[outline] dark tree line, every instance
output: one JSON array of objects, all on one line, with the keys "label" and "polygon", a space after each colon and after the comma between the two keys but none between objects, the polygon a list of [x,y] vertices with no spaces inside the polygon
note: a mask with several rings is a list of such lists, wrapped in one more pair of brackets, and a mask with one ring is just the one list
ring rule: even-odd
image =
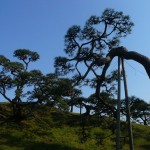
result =
[{"label": "dark tree line", "polygon": [[[13,115],[15,120],[21,120],[23,115],[23,109],[25,106],[32,105],[45,104],[59,109],[60,110],[73,112],[74,106],[81,108],[84,107],[86,111],[83,115],[91,115],[92,112],[95,115],[112,117],[116,118],[116,101],[114,97],[117,93],[116,87],[118,75],[116,69],[109,74],[106,73],[114,57],[117,56],[127,59],[132,59],[143,65],[149,76],[150,74],[150,63],[149,58],[135,52],[128,52],[126,48],[120,46],[120,39],[125,37],[131,33],[132,28],[134,25],[129,16],[123,14],[123,12],[116,11],[112,9],[105,9],[101,16],[91,16],[86,22],[84,26],[74,25],[69,28],[65,36],[65,49],[66,57],[59,56],[55,58],[54,66],[55,68],[55,73],[44,74],[39,70],[29,70],[29,64],[36,61],[40,58],[39,53],[25,49],[21,49],[15,50],[13,56],[19,60],[15,62],[8,59],[7,57],[0,55],[0,93],[4,99],[10,103],[13,109]],[[140,99],[131,97],[131,118],[136,121],[140,120],[147,126],[149,123],[149,104]],[[83,86],[87,86],[95,89],[95,93],[86,98],[82,96],[82,92],[80,88],[78,88]],[[122,114],[125,115],[125,104],[123,99],[122,102]],[[67,74],[74,75],[70,78],[66,78]],[[9,91],[12,93],[9,97]]]},{"label": "dark tree line", "polygon": [[[10,103],[13,109],[13,115],[15,120],[19,120],[23,119],[23,115],[25,115],[23,112],[25,106],[31,105],[40,105],[44,104],[52,108],[54,107],[60,110],[73,112],[73,107],[83,108],[84,106],[85,111],[82,115],[88,116],[93,115],[98,116],[98,118],[105,116],[110,117],[114,117],[114,113],[116,110],[116,99],[113,99],[117,92],[116,88],[117,78],[117,72],[115,71],[108,75],[102,85],[102,91],[100,94],[100,96],[103,101],[100,101],[97,97],[95,93],[90,95],[89,97],[82,97],[82,91],[77,87],[75,88],[74,84],[76,83],[73,79],[65,78],[59,76],[55,73],[50,73],[45,75],[39,70],[28,70],[29,63],[36,61],[39,57],[38,53],[29,50],[21,49],[14,51],[14,57],[18,57],[19,61],[13,62],[4,56],[0,55],[0,63],[1,67],[0,76],[0,93],[3,97],[6,100]],[[145,125],[150,125],[150,104],[149,104],[143,100],[136,97],[132,97],[128,99],[130,100],[131,114],[133,121],[142,123]],[[97,84],[96,78],[92,78],[88,84],[92,88],[96,88]],[[122,104],[121,111],[123,116],[126,116],[126,111],[125,100],[122,100]],[[8,93],[10,92],[12,93],[10,98]],[[87,85],[87,84],[82,84],[83,86]]]}]

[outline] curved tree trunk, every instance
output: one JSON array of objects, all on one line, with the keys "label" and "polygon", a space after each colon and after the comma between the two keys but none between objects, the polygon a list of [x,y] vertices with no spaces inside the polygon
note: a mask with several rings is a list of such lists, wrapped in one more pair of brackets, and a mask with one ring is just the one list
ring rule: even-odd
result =
[{"label": "curved tree trunk", "polygon": [[106,71],[108,68],[111,62],[115,56],[118,56],[128,60],[133,60],[141,64],[145,69],[150,79],[150,59],[147,57],[141,54],[134,51],[129,51],[124,47],[118,47],[116,48],[111,49],[109,53],[108,53],[106,57],[103,61],[103,64],[105,64],[102,74],[103,76],[106,72]]},{"label": "curved tree trunk", "polygon": [[145,69],[147,73],[149,78],[150,78],[150,59],[147,57],[143,55],[133,51],[129,51],[124,47],[119,47],[111,49],[109,53],[107,54],[106,58],[101,58],[97,63],[97,65],[101,66],[104,65],[102,72],[100,76],[101,77],[97,79],[96,94],[97,98],[106,106],[113,112],[115,118],[116,116],[116,112],[113,107],[112,108],[109,104],[105,103],[103,99],[101,99],[99,95],[101,86],[102,84],[105,80],[105,78],[106,72],[109,67],[111,62],[115,56],[118,56],[125,59],[130,60],[128,59],[133,60],[141,64]]}]

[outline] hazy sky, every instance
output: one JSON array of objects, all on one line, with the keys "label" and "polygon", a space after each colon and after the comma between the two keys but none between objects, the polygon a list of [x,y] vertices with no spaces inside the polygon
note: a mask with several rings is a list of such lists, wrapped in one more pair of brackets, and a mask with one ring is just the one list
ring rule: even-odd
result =
[{"label": "hazy sky", "polygon": [[[13,60],[13,51],[20,48],[24,48],[36,51],[40,54],[41,58],[38,62],[32,64],[32,68],[41,70],[45,73],[49,73],[54,71],[53,64],[55,56],[64,55],[63,48],[64,50],[64,36],[66,32],[69,27],[75,24],[83,26],[86,20],[92,15],[101,15],[102,11],[107,8],[112,8],[119,11],[123,11],[125,14],[130,16],[135,25],[133,28],[132,34],[123,39],[121,45],[127,47],[129,51],[132,50],[136,51],[150,57],[150,46],[149,48],[150,40],[150,0],[84,0],[0,0],[0,55],[4,55]],[[127,79],[128,81],[129,95],[134,95],[143,99],[150,102],[150,81],[145,71],[141,65],[136,63],[132,61],[126,61]],[[111,69],[113,69],[117,66],[114,62],[114,66],[112,63]],[[83,92],[85,95],[90,92],[88,90]]]}]

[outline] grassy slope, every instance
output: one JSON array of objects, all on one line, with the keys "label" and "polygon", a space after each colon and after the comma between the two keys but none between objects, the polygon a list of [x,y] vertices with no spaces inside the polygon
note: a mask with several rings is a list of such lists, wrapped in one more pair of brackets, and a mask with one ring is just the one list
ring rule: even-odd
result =
[{"label": "grassy slope", "polygon": [[[77,114],[65,113],[54,110],[51,110],[47,107],[42,107],[34,110],[35,117],[31,117],[25,120],[18,124],[12,122],[8,122],[0,125],[0,150],[105,150],[111,150],[115,149],[115,135],[111,135],[112,133],[110,129],[105,128],[106,123],[101,122],[99,126],[95,125],[91,125],[85,126],[84,134],[82,134],[82,128],[79,121],[81,117]],[[134,140],[135,150],[150,150],[150,127],[141,125],[133,124]],[[128,150],[127,139],[124,140],[126,141],[122,140],[123,150]],[[127,132],[124,128],[123,135]],[[0,113],[4,112],[4,108]]]}]

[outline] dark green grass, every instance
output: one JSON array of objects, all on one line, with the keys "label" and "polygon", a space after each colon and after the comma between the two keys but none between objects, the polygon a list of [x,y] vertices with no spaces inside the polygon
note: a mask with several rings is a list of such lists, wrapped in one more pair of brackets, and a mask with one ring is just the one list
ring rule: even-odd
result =
[{"label": "dark green grass", "polygon": [[[102,120],[99,120],[95,117],[88,118],[88,120],[83,118],[83,122],[81,125],[79,114],[64,112],[59,111],[45,106],[38,106],[31,109],[33,114],[24,120],[18,123],[13,122],[10,118],[5,123],[1,123],[0,128],[0,150],[105,150],[115,150],[115,134],[112,133],[111,125],[112,121],[106,118]],[[133,130],[134,142],[135,150],[150,150],[150,127],[141,125],[133,124]],[[1,122],[7,118],[5,117],[11,115],[11,108],[4,104],[3,109],[0,114],[4,116],[0,118]],[[128,142],[128,138],[126,138],[121,140],[122,150],[129,150]],[[123,129],[121,133],[122,135],[126,135],[127,129]]]}]

